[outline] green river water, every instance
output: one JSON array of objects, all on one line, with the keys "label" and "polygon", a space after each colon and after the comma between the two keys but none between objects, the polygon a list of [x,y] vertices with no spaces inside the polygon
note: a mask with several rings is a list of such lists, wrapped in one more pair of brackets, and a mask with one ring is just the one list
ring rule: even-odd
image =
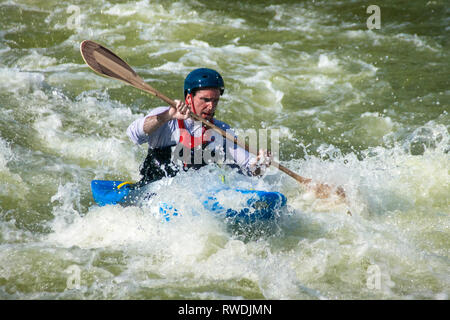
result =
[{"label": "green river water", "polygon": [[[0,0],[0,299],[448,299],[450,291],[449,126],[450,94],[449,3],[445,1],[226,1],[78,1]],[[181,99],[183,79],[193,68],[210,67],[222,73],[226,88],[215,115],[241,133],[251,130],[278,130],[280,162],[298,174],[344,188],[348,200],[318,199],[287,175],[272,168],[262,179],[244,177],[228,171],[226,180],[231,186],[283,192],[289,204],[270,225],[234,226],[207,213],[162,223],[155,203],[128,207],[115,206],[97,207],[90,193],[91,179],[139,180],[139,167],[146,154],[146,145],[134,146],[124,132],[131,122],[164,103],[121,82],[99,76],[87,67],[79,52],[80,42],[87,39],[102,43],[127,61],[145,81],[173,99]],[[176,202],[181,211],[202,210],[193,193],[220,182],[221,169],[213,166],[161,181],[162,192],[157,200]],[[371,28],[377,20],[366,10],[370,3],[379,7],[379,28]]]}]

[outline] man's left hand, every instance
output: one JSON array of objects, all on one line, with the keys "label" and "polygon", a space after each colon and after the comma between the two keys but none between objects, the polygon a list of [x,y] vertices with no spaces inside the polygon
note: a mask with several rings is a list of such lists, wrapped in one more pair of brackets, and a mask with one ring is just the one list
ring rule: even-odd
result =
[{"label": "man's left hand", "polygon": [[253,169],[252,171],[254,176],[259,175],[263,175],[267,167],[271,166],[272,157],[270,152],[266,150],[260,149],[257,156],[255,160],[252,164],[251,166]]}]

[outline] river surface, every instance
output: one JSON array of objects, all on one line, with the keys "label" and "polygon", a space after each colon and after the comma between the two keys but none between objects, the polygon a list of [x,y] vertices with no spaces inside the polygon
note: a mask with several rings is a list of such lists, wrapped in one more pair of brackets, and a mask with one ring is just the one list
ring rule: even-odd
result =
[{"label": "river surface", "polygon": [[[449,299],[450,287],[450,175],[450,106],[449,4],[445,1],[372,1],[380,9],[367,13],[368,1],[148,1],[126,2],[101,0],[89,1],[0,1],[0,299]],[[215,116],[243,134],[252,130],[278,133],[279,162],[304,177],[344,188],[347,201],[334,197],[320,199],[289,176],[272,167],[262,179],[248,177],[214,166],[159,181],[157,199],[140,206],[96,206],[90,191],[91,179],[139,180],[139,167],[146,155],[146,145],[134,146],[124,132],[130,123],[164,102],[121,82],[99,76],[87,67],[79,52],[80,41],[88,39],[104,44],[128,62],[146,82],[173,99],[181,99],[183,78],[194,68],[207,67],[220,71],[227,86]],[[206,213],[195,195],[221,183],[221,174],[229,186],[282,192],[288,199],[286,208],[277,213],[278,219],[268,224],[238,225]],[[160,218],[157,201],[172,201],[184,215],[167,223]],[[229,203],[242,201],[237,194]]]}]

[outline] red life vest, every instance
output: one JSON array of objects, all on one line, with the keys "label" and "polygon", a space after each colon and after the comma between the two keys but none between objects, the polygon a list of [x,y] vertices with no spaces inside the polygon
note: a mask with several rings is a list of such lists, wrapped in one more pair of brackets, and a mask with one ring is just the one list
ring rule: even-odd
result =
[{"label": "red life vest", "polygon": [[[196,137],[192,136],[186,128],[183,120],[178,120],[178,124],[180,133],[179,142],[182,144],[186,151],[190,149],[190,165],[183,161],[183,165],[184,169],[193,168],[197,169],[207,164],[202,158],[201,163],[195,164],[196,154],[197,150],[200,148],[204,150],[206,146],[210,143],[214,141],[214,136],[209,138],[205,136],[206,128],[202,125],[202,133],[200,137]],[[201,155],[203,157],[203,150]]]},{"label": "red life vest", "polygon": [[[214,140],[213,138],[208,140],[208,137],[205,137],[206,128],[202,125],[202,133],[200,137],[196,137],[192,136],[186,128],[183,120],[176,120],[178,121],[178,125],[180,132],[179,142],[183,144],[186,148],[191,149],[195,148],[198,146],[202,145],[202,147],[211,142]],[[214,123],[213,120],[210,122]]]}]

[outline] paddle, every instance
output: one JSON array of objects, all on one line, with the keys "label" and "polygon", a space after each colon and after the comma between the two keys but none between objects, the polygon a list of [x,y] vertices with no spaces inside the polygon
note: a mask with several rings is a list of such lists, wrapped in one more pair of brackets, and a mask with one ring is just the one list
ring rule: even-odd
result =
[{"label": "paddle", "polygon": [[[89,40],[86,40],[81,43],[80,48],[81,54],[85,62],[91,69],[100,74],[106,76],[123,81],[128,84],[151,94],[159,98],[171,106],[176,106],[175,102],[152,87],[144,82],[144,80],[124,61],[110,50],[104,47],[99,44]],[[320,183],[311,185],[312,179],[302,177],[272,159],[271,164],[277,168],[302,184],[314,188],[317,197],[322,198],[329,197],[333,189],[329,185]],[[247,145],[242,143],[234,136],[221,129],[213,124],[190,111],[189,115],[194,119],[201,122],[207,126],[246,150],[251,153],[255,154],[255,152],[251,151]],[[345,193],[342,187],[338,187],[335,192],[342,198],[345,199]]]}]

